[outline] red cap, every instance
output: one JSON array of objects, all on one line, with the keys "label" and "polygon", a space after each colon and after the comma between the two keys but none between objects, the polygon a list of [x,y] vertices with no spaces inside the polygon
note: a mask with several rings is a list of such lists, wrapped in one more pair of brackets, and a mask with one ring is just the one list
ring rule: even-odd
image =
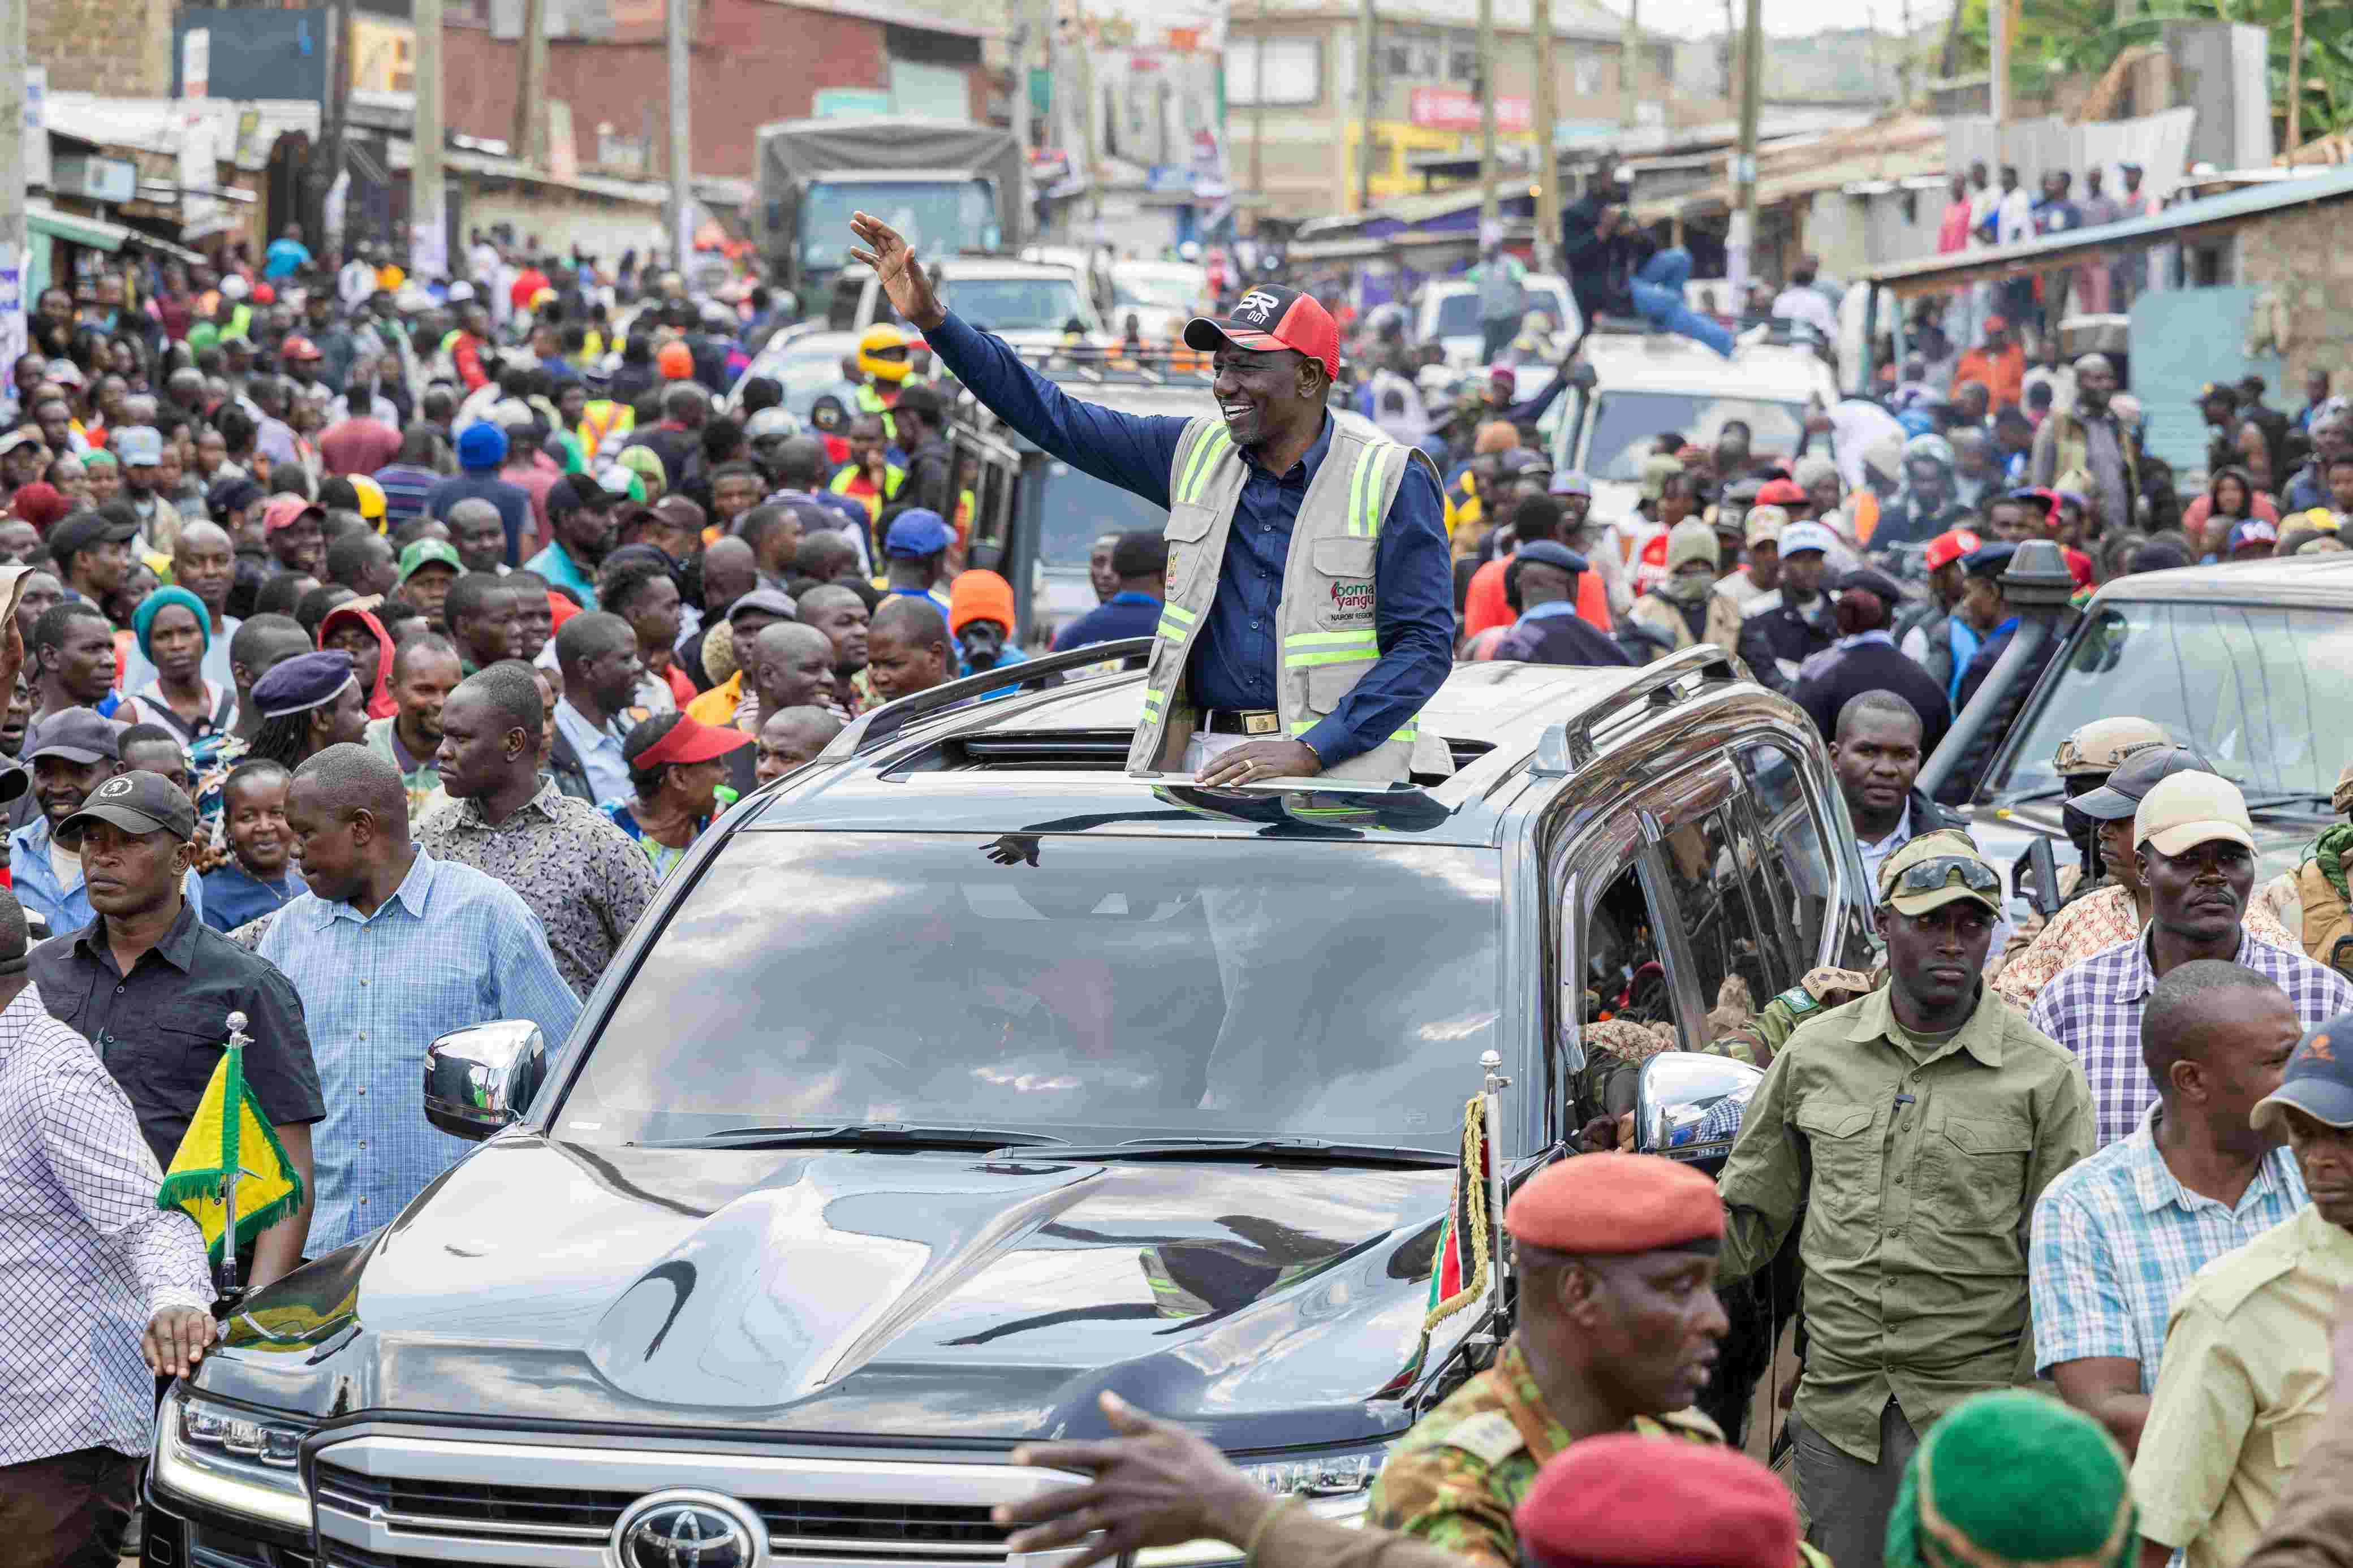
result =
[{"label": "red cap", "polygon": [[733,729],[704,724],[681,710],[676,726],[631,762],[631,766],[640,770],[660,765],[700,763],[715,758],[753,743],[752,737]]},{"label": "red cap", "polygon": [[1753,504],[1784,506],[1810,504],[1806,491],[1792,479],[1778,479],[1768,481],[1760,487]]},{"label": "red cap", "polygon": [[253,302],[259,304],[268,304],[274,303],[276,299],[276,290],[272,285],[266,282],[255,284],[250,293]]},{"label": "red cap", "polygon": [[1213,352],[1225,342],[1248,351],[1261,352],[1288,348],[1323,363],[1329,377],[1335,378],[1340,361],[1338,328],[1330,313],[1310,295],[1290,288],[1261,284],[1248,289],[1226,317],[1195,317],[1187,323],[1183,335],[1184,345],[1199,352]]},{"label": "red cap", "polygon": [[691,351],[684,342],[674,341],[661,347],[656,357],[657,371],[666,379],[681,380],[691,378],[694,373]]},{"label": "red cap", "polygon": [[2006,318],[1998,314],[1987,316],[1982,325],[1982,331],[1987,332],[2008,330],[2010,325]]},{"label": "red cap", "polygon": [[289,335],[281,343],[280,352],[282,358],[289,360],[310,361],[322,359],[322,353],[311,340],[300,335]]},{"label": "red cap", "polygon": [[281,494],[271,498],[265,510],[263,519],[266,532],[274,532],[292,524],[307,514],[315,514],[323,521],[324,510],[299,495]]},{"label": "red cap", "polygon": [[1956,529],[1938,535],[1929,542],[1926,552],[1926,563],[1930,571],[1937,570],[1978,550],[1983,542],[1979,535],[1968,529]]},{"label": "red cap", "polygon": [[1557,1162],[1526,1181],[1505,1206],[1504,1227],[1513,1237],[1525,1245],[1572,1255],[1628,1255],[1717,1242],[1724,1233],[1724,1209],[1713,1182],[1692,1166],[1651,1154],[1596,1153]]},{"label": "red cap", "polygon": [[1766,1467],[1732,1447],[1619,1432],[1574,1442],[1543,1468],[1513,1515],[1525,1559],[1539,1565],[1590,1564],[1599,1568],[1663,1568],[1690,1563],[1729,1568],[1795,1568],[1799,1561],[1798,1519],[1789,1489]]}]

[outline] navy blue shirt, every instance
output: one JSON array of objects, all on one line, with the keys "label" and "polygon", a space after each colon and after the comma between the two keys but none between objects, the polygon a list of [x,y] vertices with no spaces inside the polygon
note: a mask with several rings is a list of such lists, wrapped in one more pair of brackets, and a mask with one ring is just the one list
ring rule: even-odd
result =
[{"label": "navy blue shirt", "polygon": [[1164,601],[1153,595],[1137,592],[1121,591],[1107,601],[1066,625],[1057,635],[1052,645],[1053,651],[1060,652],[1093,644],[1135,637],[1155,637]]},{"label": "navy blue shirt", "polygon": [[[1419,465],[1409,465],[1381,528],[1376,562],[1376,633],[1380,657],[1330,714],[1302,736],[1327,767],[1362,754],[1406,726],[1441,685],[1452,663],[1453,616],[1451,567],[1438,485]],[[1218,710],[1275,710],[1279,631],[1276,615],[1293,528],[1305,493],[1331,447],[1329,415],[1315,442],[1289,472],[1276,476],[1246,451],[1247,476],[1235,510],[1215,595],[1189,659],[1187,689],[1193,703]],[[1023,363],[1003,342],[950,315],[924,337],[943,364],[982,402],[1034,443],[1082,470],[1165,508],[1169,504],[1169,471],[1187,420],[1173,416],[1138,416],[1074,399]]]},{"label": "navy blue shirt", "polygon": [[522,563],[522,543],[534,527],[529,493],[520,487],[498,478],[494,469],[442,478],[426,495],[420,514],[424,516],[446,521],[450,508],[467,499],[486,499],[499,510],[506,537],[506,564],[513,568]]}]

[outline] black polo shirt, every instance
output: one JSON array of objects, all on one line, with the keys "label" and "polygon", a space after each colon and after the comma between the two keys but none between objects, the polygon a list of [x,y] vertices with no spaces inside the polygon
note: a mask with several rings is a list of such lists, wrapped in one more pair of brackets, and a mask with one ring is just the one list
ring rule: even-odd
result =
[{"label": "black polo shirt", "polygon": [[159,1163],[168,1169],[227,1045],[228,1014],[243,1011],[251,1042],[244,1053],[244,1076],[272,1125],[316,1122],[325,1112],[301,1002],[290,983],[274,965],[204,924],[186,905],[162,942],[141,955],[128,976],[121,975],[106,939],[102,914],[80,930],[54,936],[32,951],[28,970],[49,1015],[85,1036],[128,1097]]}]

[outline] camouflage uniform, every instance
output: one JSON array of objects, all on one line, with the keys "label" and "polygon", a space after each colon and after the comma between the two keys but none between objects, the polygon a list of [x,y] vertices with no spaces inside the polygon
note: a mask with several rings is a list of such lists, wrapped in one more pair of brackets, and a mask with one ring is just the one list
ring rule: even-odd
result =
[{"label": "camouflage uniform", "polygon": [[[1513,1514],[1544,1464],[1569,1444],[1569,1435],[1547,1414],[1524,1354],[1514,1339],[1505,1343],[1493,1367],[1473,1377],[1399,1439],[1384,1464],[1368,1502],[1366,1524],[1430,1542],[1469,1563],[1491,1568],[1519,1568],[1520,1552]],[[1690,1409],[1658,1417],[1638,1417],[1628,1429],[1646,1436],[1721,1443],[1722,1432],[1707,1416]]]},{"label": "camouflage uniform", "polygon": [[1732,1034],[1710,1046],[1710,1053],[1728,1056],[1752,1066],[1766,1067],[1799,1026],[1827,1009],[1877,989],[1885,977],[1883,970],[1872,974],[1824,966],[1809,972],[1799,985],[1780,994]]}]

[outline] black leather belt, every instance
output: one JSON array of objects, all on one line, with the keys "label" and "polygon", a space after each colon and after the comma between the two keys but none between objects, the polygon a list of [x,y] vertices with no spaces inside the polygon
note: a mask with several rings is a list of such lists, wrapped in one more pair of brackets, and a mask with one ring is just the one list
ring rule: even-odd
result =
[{"label": "black leather belt", "polygon": [[1210,710],[1204,712],[1198,728],[1204,732],[1259,736],[1271,736],[1281,733],[1279,715],[1271,710]]}]

